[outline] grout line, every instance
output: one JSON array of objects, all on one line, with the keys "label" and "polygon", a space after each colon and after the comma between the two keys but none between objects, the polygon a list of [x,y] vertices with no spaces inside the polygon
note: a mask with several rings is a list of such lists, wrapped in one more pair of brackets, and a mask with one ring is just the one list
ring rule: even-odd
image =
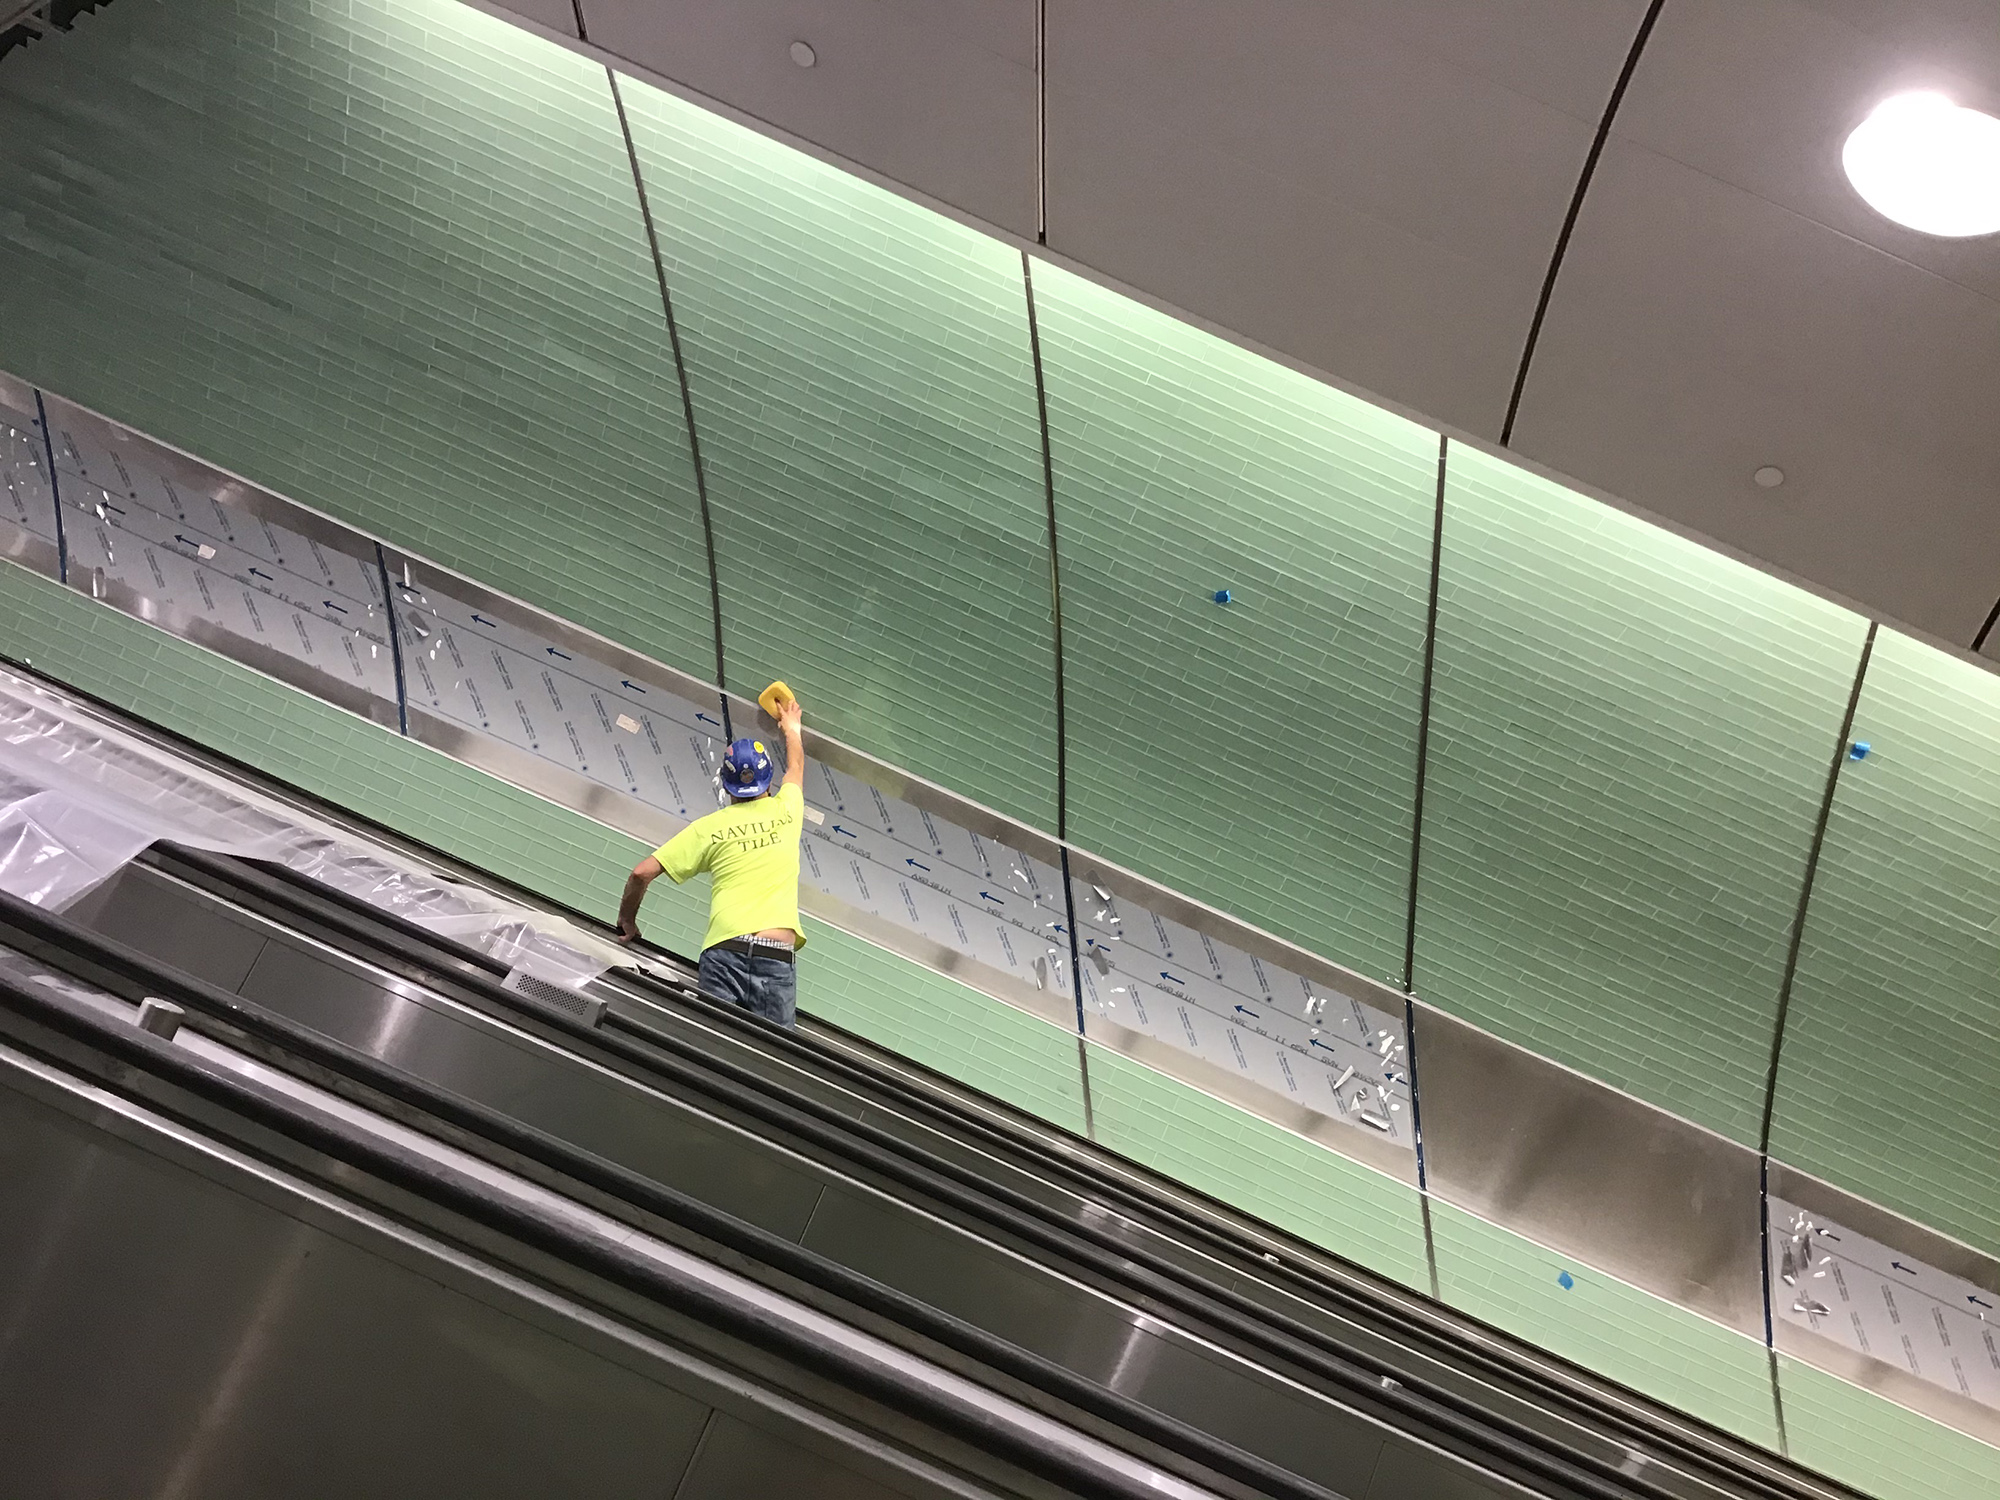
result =
[{"label": "grout line", "polygon": [[385,551],[381,542],[377,540],[375,548],[383,594],[385,618],[391,647],[397,698],[399,733],[409,736],[406,677],[392,587],[387,568]]},{"label": "grout line", "polygon": [[1595,171],[1625,93],[1666,0],[1651,0],[1611,93],[1585,161],[1552,254],[1529,329],[1500,434],[1500,446],[1509,448],[1528,374],[1562,263]]},{"label": "grout line", "polygon": [[1433,1301],[1442,1302],[1433,1228],[1431,1196],[1426,1192],[1420,1192],[1420,1204],[1430,1295]]},{"label": "grout line", "polygon": [[1768,1162],[1775,1098],[1785,1030],[1807,916],[1827,828],[1878,629],[1877,622],[1869,622],[1834,752],[1809,850],[1780,985],[1771,1053],[1767,1074],[1758,1149]]},{"label": "grout line", "polygon": [[605,71],[621,129],[659,289],[683,405],[707,557],[716,663],[716,685],[720,693],[725,739],[734,738],[727,692],[722,611],[714,528],[688,373],[656,228],[631,127],[615,71],[606,66]]},{"label": "grout line", "polygon": [[52,431],[41,389],[36,388],[35,393],[37,412],[42,433],[53,507],[58,557],[58,582],[67,585],[69,556],[66,540],[66,531],[53,446]]}]

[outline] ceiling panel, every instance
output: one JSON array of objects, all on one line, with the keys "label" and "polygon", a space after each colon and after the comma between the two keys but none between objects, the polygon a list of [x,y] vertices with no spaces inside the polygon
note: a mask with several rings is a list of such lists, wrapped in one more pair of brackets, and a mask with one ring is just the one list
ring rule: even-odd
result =
[{"label": "ceiling panel", "polygon": [[576,13],[572,0],[494,0],[502,9],[536,23],[554,32],[571,37],[577,36]]},{"label": "ceiling panel", "polygon": [[1870,209],[1848,183],[1839,161],[1846,136],[1885,96],[1912,89],[1937,89],[1966,104],[2000,112],[2000,10],[1982,0],[1983,27],[1965,25],[1965,3],[1888,3],[1884,0],[1678,0],[1665,8],[1616,119],[1616,134],[1991,296],[2000,296],[2000,243],[1991,238],[1945,240],[1900,227]]},{"label": "ceiling panel", "polygon": [[1454,0],[1245,1],[1222,7],[1196,0],[1050,0],[1047,13],[1048,231],[1051,248],[1370,390],[1476,432],[1497,435],[1549,254],[1602,109],[1642,10],[1626,0],[1512,0],[1501,6]]},{"label": "ceiling panel", "polygon": [[[1037,84],[1035,74],[1035,0],[737,0],[725,6],[697,0],[583,0],[590,42],[902,183],[1029,238],[1037,231]],[[801,67],[791,57],[792,43],[803,41],[813,50],[812,66]]]},{"label": "ceiling panel", "polygon": [[[1913,624],[1968,643],[1991,607],[2000,567],[2000,425],[1993,421],[1993,393],[2000,388],[2000,303],[1651,150],[1614,139],[1604,154],[1557,285],[1513,438],[1518,451]],[[1758,488],[1751,475],[1766,464],[1785,471],[1781,488]]]}]

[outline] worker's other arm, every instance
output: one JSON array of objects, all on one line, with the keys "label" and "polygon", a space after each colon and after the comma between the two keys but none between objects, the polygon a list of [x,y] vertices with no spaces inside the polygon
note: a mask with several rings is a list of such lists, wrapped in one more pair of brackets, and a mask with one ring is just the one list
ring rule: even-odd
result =
[{"label": "worker's other arm", "polygon": [[636,921],[638,912],[650,884],[665,872],[657,856],[650,855],[633,868],[624,887],[618,917],[618,936],[621,941],[629,943],[641,937]]}]

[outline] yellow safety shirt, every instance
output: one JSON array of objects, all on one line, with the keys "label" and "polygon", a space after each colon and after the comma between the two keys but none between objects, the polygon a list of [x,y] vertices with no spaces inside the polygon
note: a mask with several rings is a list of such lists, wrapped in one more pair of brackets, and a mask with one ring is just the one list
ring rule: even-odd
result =
[{"label": "yellow safety shirt", "polygon": [[706,870],[712,877],[710,917],[702,947],[769,929],[787,928],[796,934],[799,948],[806,942],[799,918],[800,845],[804,805],[802,791],[796,785],[782,785],[774,795],[727,805],[696,820],[654,853],[664,872],[679,884]]}]

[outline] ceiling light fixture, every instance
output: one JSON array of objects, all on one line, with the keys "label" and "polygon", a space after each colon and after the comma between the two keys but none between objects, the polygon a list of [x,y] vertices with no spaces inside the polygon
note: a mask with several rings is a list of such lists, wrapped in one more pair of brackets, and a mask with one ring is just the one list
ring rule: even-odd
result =
[{"label": "ceiling light fixture", "polygon": [[802,40],[795,40],[790,44],[789,53],[792,61],[800,68],[811,68],[817,63],[816,51],[810,44]]},{"label": "ceiling light fixture", "polygon": [[1967,237],[2000,232],[2000,118],[1957,105],[1941,94],[1927,92],[1898,95],[1880,104],[1846,139],[1841,162],[1856,191],[1878,213],[1901,225],[1939,237]]},{"label": "ceiling light fixture", "polygon": [[1775,466],[1766,465],[1755,470],[1752,477],[1754,482],[1761,488],[1773,488],[1783,485],[1786,477],[1782,469]]}]

